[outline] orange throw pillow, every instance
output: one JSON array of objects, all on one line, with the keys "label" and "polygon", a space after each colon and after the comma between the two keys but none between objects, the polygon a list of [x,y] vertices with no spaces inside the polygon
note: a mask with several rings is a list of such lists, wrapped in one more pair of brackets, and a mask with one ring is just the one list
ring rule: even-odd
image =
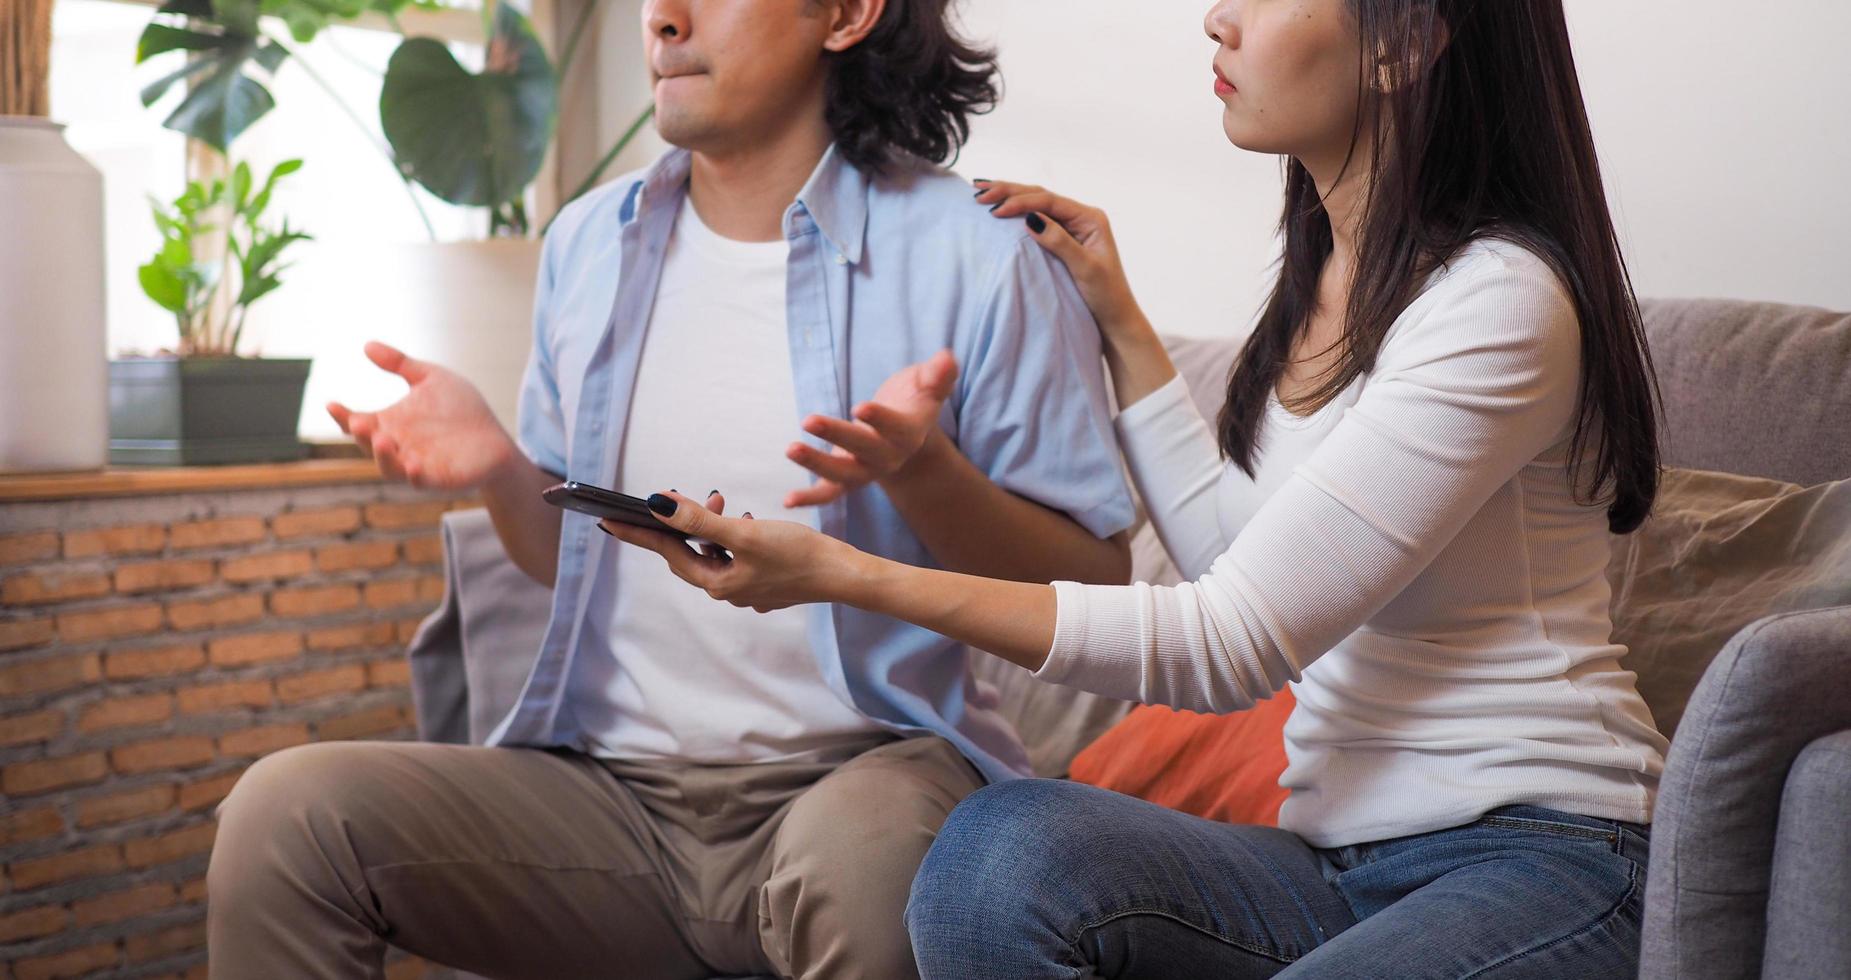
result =
[{"label": "orange throw pillow", "polygon": [[1281,731],[1296,701],[1289,688],[1249,710],[1226,715],[1208,715],[1151,705],[1140,705],[1075,757],[1069,770],[1072,779],[1216,821],[1274,826],[1288,792],[1277,784],[1287,764]]}]

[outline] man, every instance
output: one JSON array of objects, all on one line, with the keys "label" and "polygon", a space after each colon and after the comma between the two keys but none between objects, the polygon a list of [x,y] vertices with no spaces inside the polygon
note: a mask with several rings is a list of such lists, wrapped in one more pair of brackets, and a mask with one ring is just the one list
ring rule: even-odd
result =
[{"label": "man", "polygon": [[567,207],[545,241],[518,439],[509,437],[466,381],[378,344],[368,354],[411,384],[406,398],[377,415],[329,408],[388,474],[422,486],[479,489],[512,561],[555,591],[552,620],[521,699],[483,747],[357,743],[302,746],[259,761],[226,799],[209,876],[211,968],[225,977],[376,976],[386,942],[488,976],[702,977],[717,974],[894,978],[914,972],[902,914],[914,871],[950,808],[985,781],[1027,774],[1025,751],[968,672],[967,651],[936,635],[848,609],[814,605],[765,615],[718,607],[674,580],[654,555],[616,545],[588,518],[545,505],[539,491],[565,477],[642,493],[699,480],[710,505],[815,520],[822,530],[896,559],[1022,579],[1125,580],[1132,513],[1107,415],[1096,333],[1071,282],[1018,225],[989,217],[959,180],[923,161],[948,159],[994,93],[994,61],[951,33],[944,0],[650,0],[642,13],[661,135],[679,149]]}]

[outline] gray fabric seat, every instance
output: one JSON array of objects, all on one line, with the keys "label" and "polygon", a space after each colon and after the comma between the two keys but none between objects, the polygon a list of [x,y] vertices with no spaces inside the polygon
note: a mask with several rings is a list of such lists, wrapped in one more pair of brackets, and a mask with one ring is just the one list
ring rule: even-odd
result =
[{"label": "gray fabric seat", "polygon": [[[1647,980],[1699,980],[1755,976],[1800,978],[1851,977],[1851,903],[1846,897],[1851,858],[1843,801],[1848,792],[1842,750],[1851,722],[1851,606],[1783,614],[1754,622],[1734,637],[1707,668],[1674,735],[1654,822],[1641,976]],[[1777,304],[1679,300],[1645,303],[1644,314],[1665,404],[1663,431],[1666,465],[1726,471],[1808,484],[1851,478],[1851,315]],[[1816,741],[1823,746],[1802,770],[1795,762]],[[1842,802],[1834,816],[1820,816],[1820,803],[1835,798]],[[1790,815],[1785,800],[1800,804]]]}]

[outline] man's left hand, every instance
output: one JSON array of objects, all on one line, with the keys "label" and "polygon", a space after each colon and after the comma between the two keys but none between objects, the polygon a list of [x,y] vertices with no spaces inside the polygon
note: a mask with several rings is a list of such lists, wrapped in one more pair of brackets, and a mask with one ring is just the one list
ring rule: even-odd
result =
[{"label": "man's left hand", "polygon": [[886,380],[871,400],[853,407],[852,420],[813,415],[802,421],[803,430],[835,446],[828,453],[798,441],[787,448],[787,457],[819,477],[810,487],[790,492],[783,503],[786,508],[823,505],[870,483],[889,479],[914,458],[937,430],[942,405],[950,395],[960,368],[950,351],[942,351],[925,361],[906,367]]}]

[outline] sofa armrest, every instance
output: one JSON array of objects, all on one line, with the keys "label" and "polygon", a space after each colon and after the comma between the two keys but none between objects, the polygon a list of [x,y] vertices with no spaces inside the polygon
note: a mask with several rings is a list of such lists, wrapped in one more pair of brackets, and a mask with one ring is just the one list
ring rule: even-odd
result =
[{"label": "sofa armrest", "polygon": [[1780,614],[1759,620],[1738,633],[1711,664],[1695,691],[1668,756],[1654,820],[1640,977],[1651,980],[1754,976],[1761,970],[1767,930],[1768,899],[1783,789],[1796,756],[1815,740],[1851,727],[1851,606]]},{"label": "sofa armrest", "polygon": [[1762,980],[1779,980],[1824,977],[1851,977],[1851,729],[1813,741],[1796,758],[1782,795],[1768,912],[1768,933]]}]

